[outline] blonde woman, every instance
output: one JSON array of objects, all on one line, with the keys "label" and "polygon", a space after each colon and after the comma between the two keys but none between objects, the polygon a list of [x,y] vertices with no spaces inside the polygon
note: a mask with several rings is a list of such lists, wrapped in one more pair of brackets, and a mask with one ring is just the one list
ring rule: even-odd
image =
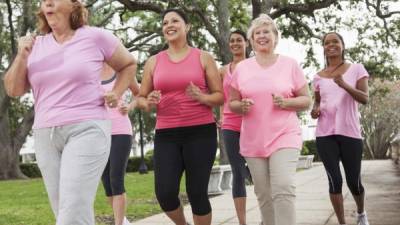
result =
[{"label": "blonde woman", "polygon": [[307,82],[297,62],[292,58],[275,53],[275,48],[278,42],[279,33],[273,19],[262,13],[258,18],[254,19],[248,31],[248,37],[256,56],[241,61],[237,66],[233,74],[230,95],[230,108],[233,112],[243,115],[242,121],[240,143],[240,153],[245,157],[251,172],[264,225],[296,225],[295,201],[296,197],[295,188],[295,174],[298,157],[302,144],[300,124],[296,112],[307,109],[311,103]]}]

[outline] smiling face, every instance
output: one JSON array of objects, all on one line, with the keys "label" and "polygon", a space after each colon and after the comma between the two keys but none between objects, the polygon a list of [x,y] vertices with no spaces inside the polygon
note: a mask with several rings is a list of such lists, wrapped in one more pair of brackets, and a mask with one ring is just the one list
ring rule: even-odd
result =
[{"label": "smiling face", "polygon": [[277,43],[277,37],[275,33],[273,31],[272,25],[270,25],[264,24],[260,26],[255,28],[252,35],[252,45],[254,50],[260,52],[269,52],[273,51]]},{"label": "smiling face", "polygon": [[324,53],[326,57],[342,57],[343,55],[344,48],[344,44],[341,38],[335,33],[330,33],[326,35],[323,42]]},{"label": "smiling face", "polygon": [[245,54],[246,46],[246,42],[245,38],[241,35],[237,33],[233,33],[230,35],[229,44],[230,50],[233,55],[238,55]]},{"label": "smiling face", "polygon": [[169,42],[174,41],[180,39],[186,39],[187,34],[189,30],[189,26],[179,14],[175,12],[171,11],[166,14],[165,15],[163,19],[162,30],[164,37],[168,43]]}]

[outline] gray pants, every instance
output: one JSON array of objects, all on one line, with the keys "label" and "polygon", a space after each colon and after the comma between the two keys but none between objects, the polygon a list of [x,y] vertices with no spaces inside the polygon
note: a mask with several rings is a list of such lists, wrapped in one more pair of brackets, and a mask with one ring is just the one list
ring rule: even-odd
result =
[{"label": "gray pants", "polygon": [[34,130],[34,146],[38,165],[41,171],[52,209],[57,220],[56,225],[95,225],[93,206],[97,189],[101,175],[107,162],[109,154],[111,141],[111,125],[110,121],[104,120],[91,120],[74,124]]}]

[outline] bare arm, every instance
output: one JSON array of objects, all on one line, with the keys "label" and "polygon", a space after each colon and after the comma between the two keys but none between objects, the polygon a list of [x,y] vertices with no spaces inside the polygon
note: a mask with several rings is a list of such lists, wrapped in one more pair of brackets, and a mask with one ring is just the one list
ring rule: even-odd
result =
[{"label": "bare arm", "polygon": [[246,98],[242,98],[240,92],[237,90],[231,87],[229,93],[229,107],[231,111],[237,114],[244,115],[245,115],[249,112],[251,107],[254,103],[253,100]]},{"label": "bare arm", "polygon": [[28,90],[29,92],[30,86],[27,77],[28,70],[27,69],[27,63],[29,55],[31,52],[35,39],[35,37],[31,36],[26,36],[19,39],[18,46],[18,53],[10,67],[6,73],[4,79],[4,83],[7,94],[12,97],[16,97],[24,95]]},{"label": "bare arm", "polygon": [[115,84],[112,91],[119,97],[123,94],[128,87],[132,84],[132,80],[136,78],[133,76],[136,72],[137,67],[137,63],[135,59],[125,47],[120,43],[113,55],[106,63],[113,68],[116,72],[117,76]]},{"label": "bare arm", "polygon": [[155,56],[151,56],[146,62],[144,67],[142,80],[137,100],[137,107],[138,107],[145,110],[146,111],[150,111],[152,106],[154,106],[159,102],[161,93],[159,91],[155,91],[153,85],[153,71],[156,63],[156,59]]},{"label": "bare arm", "polygon": [[319,91],[315,91],[314,94],[314,102],[313,107],[311,112],[311,116],[313,119],[317,119],[320,115],[320,102],[321,98],[320,93]]},{"label": "bare arm", "polygon": [[356,101],[362,104],[366,104],[367,103],[369,98],[368,89],[368,78],[366,77],[362,78],[357,81],[356,86],[355,88],[346,83],[343,79],[342,76],[337,76],[339,77],[334,78],[335,83],[336,83],[342,88],[348,92]]}]

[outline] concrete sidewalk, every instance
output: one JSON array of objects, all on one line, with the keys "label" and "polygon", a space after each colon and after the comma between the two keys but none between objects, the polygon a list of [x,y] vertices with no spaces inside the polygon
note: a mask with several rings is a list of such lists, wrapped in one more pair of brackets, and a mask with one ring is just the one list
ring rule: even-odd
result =
[{"label": "concrete sidewalk", "polygon": [[[364,186],[366,190],[366,208],[371,225],[400,225],[400,173],[399,169],[395,167],[391,160],[381,160],[379,161],[363,161],[363,168],[362,177]],[[322,164],[317,164],[313,168],[298,172],[296,179],[297,187],[297,225],[336,225],[338,224],[329,200],[327,179]],[[232,198],[230,192],[227,192],[211,199],[211,203],[213,211],[213,225],[238,225]],[[258,210],[257,201],[253,191],[253,186],[249,186],[248,191],[247,214],[247,221],[248,225],[258,225],[260,221],[260,215]],[[343,193],[345,197],[345,205],[347,225],[355,225],[355,212],[356,206],[348,189],[344,184]],[[159,214],[132,223],[135,225],[174,225],[164,214]],[[185,206],[185,214],[190,222],[192,222],[191,215],[190,206]]]}]

